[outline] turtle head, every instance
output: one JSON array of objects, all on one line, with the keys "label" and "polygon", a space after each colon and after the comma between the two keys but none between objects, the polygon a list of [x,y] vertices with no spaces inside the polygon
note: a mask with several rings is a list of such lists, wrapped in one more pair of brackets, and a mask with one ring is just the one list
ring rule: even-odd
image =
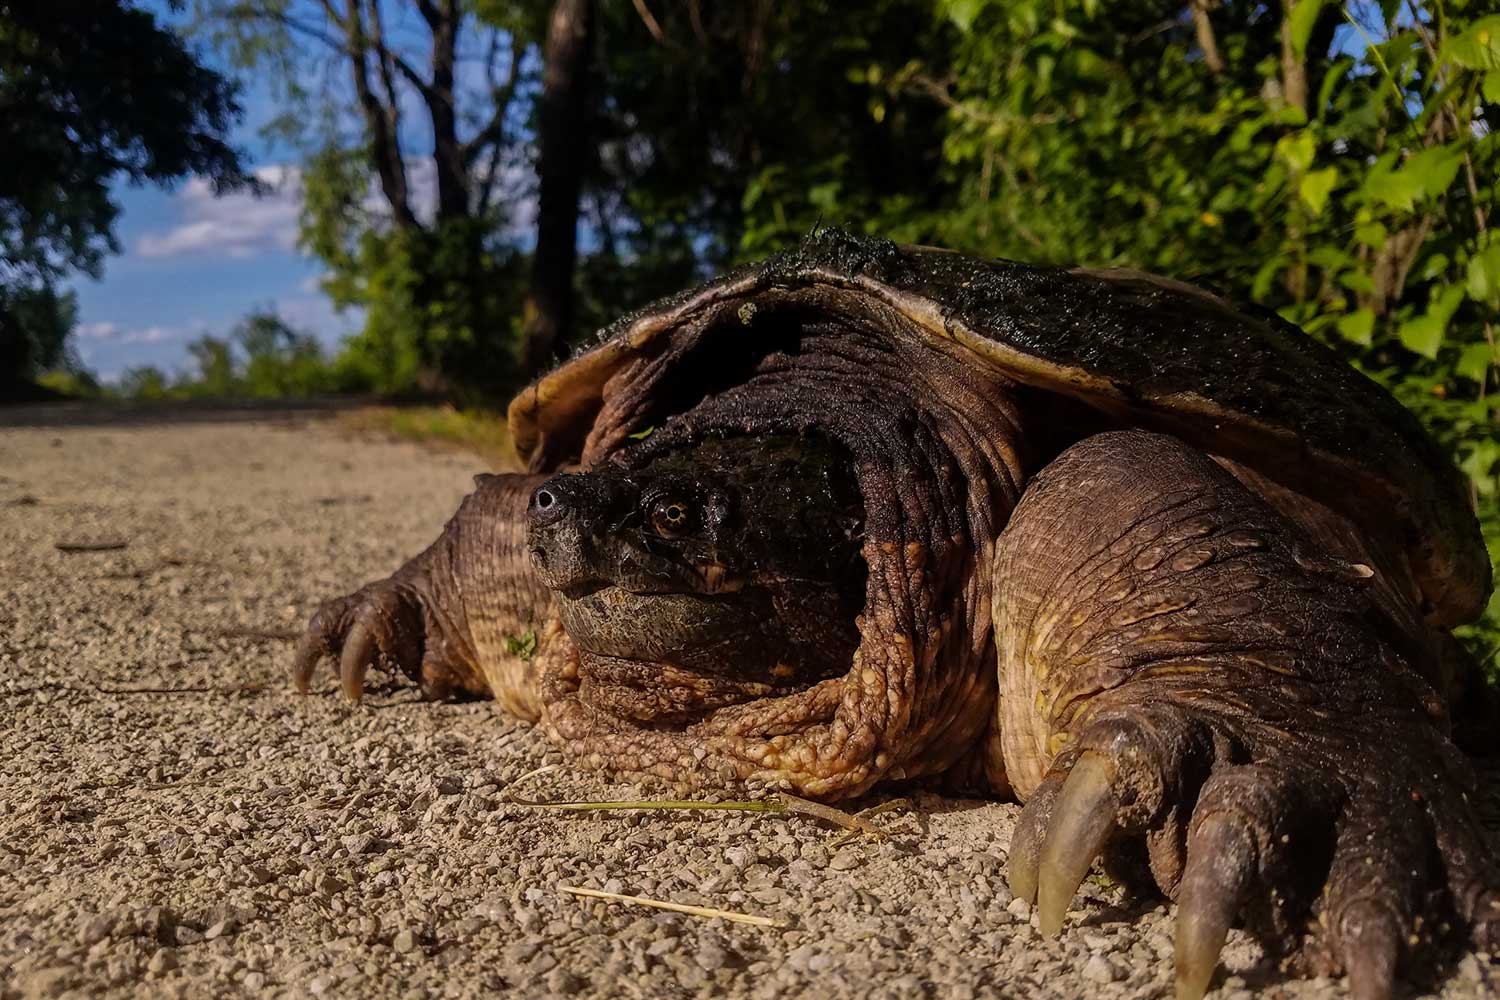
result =
[{"label": "turtle head", "polygon": [[663,454],[636,468],[606,465],[591,471],[555,476],[535,490],[527,512],[529,554],[542,581],[557,594],[562,624],[580,654],[580,698],[623,719],[657,722],[690,721],[716,708],[795,690],[847,671],[859,641],[854,619],[863,605],[865,566],[860,554],[862,509],[847,455],[815,435],[711,439]]}]

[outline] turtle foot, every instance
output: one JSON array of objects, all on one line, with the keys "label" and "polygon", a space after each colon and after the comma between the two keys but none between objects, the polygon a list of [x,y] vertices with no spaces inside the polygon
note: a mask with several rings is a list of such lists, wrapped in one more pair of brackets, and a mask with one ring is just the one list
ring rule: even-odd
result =
[{"label": "turtle foot", "polygon": [[1293,699],[1249,716],[1246,697],[1228,696],[1221,705],[1206,704],[1203,688],[1172,693],[1156,686],[1097,711],[1055,761],[1024,810],[1010,849],[1010,880],[1014,894],[1036,904],[1041,932],[1054,935],[1062,928],[1068,906],[1097,855],[1144,839],[1153,879],[1177,905],[1175,937],[1176,994],[1179,1000],[1199,1000],[1211,983],[1229,929],[1239,919],[1271,949],[1312,975],[1346,973],[1356,1000],[1390,998],[1398,973],[1417,973],[1463,935],[1480,951],[1500,950],[1500,871],[1470,805],[1473,780],[1466,760],[1423,714],[1373,706],[1311,706]]},{"label": "turtle foot", "polygon": [[433,611],[420,582],[401,575],[372,583],[351,594],[325,601],[313,616],[296,650],[292,678],[298,692],[307,693],[318,664],[327,657],[334,661],[344,696],[352,702],[361,701],[369,668],[379,666],[402,674],[419,685],[425,697],[439,699],[462,693],[488,694],[488,688],[469,676],[477,672],[465,666],[474,658],[463,654],[465,644],[449,638],[454,629]]}]

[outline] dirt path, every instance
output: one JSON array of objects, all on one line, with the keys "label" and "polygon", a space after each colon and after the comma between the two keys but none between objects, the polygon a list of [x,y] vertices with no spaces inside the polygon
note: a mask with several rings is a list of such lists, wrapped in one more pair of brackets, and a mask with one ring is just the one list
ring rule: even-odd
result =
[{"label": "dirt path", "polygon": [[[470,484],[478,460],[410,445],[348,439],[321,415],[195,411],[192,423],[38,417],[47,427],[0,426],[0,997],[80,995],[434,997],[505,995],[831,997],[1169,997],[1172,927],[1163,907],[1130,905],[1093,881],[1061,940],[1042,942],[1004,885],[1004,860],[1016,806],[923,796],[880,817],[896,834],[886,842],[849,841],[809,819],[779,814],[545,814],[503,800],[640,797],[643,791],[574,772],[531,731],[482,705],[424,705],[398,687],[355,710],[328,694],[300,699],[287,691],[287,643],[319,599],[386,573],[430,540]],[[1236,933],[1217,997],[1342,997],[1340,985],[1285,979]],[[774,916],[789,927],[765,928],[568,898],[560,883]],[[1449,971],[1442,997],[1496,996],[1496,974],[1469,956]]]}]

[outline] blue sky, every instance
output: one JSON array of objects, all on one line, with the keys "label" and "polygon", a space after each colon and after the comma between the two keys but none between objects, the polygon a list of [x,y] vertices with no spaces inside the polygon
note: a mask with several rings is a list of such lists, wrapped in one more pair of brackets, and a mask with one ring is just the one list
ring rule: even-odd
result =
[{"label": "blue sky", "polygon": [[[315,286],[322,267],[295,249],[297,210],[293,156],[267,145],[258,132],[275,110],[265,87],[247,86],[240,96],[246,112],[233,137],[265,180],[281,181],[277,193],[258,199],[243,194],[214,199],[203,181],[191,179],[168,191],[120,184],[115,193],[122,211],[115,231],[123,252],[107,259],[99,281],[80,276],[71,283],[79,303],[79,324],[73,341],[85,365],[107,381],[117,378],[128,366],[152,364],[174,372],[188,362],[186,344],[203,332],[223,334],[253,308],[272,307],[290,322],[332,343],[357,327],[357,315],[338,316]],[[181,20],[167,13],[162,0],[146,0],[140,4],[169,23]],[[199,55],[207,64],[224,69],[212,53],[200,47]]]}]

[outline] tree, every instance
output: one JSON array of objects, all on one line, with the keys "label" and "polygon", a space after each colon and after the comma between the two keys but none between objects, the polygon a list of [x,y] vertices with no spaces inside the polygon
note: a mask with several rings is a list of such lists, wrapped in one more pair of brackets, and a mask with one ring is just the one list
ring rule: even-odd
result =
[{"label": "tree", "polygon": [[[942,182],[949,194],[937,209],[898,213],[898,230],[956,248],[1043,262],[1134,266],[1196,280],[1283,314],[1379,379],[1418,414],[1467,474],[1493,556],[1500,557],[1500,389],[1495,317],[1500,309],[1500,245],[1491,222],[1500,191],[1500,16],[1481,3],[1288,0],[1280,4],[1021,0],[941,0],[936,6],[960,39],[951,61],[870,62],[864,74],[881,95],[923,97],[945,112]],[[1488,646],[1500,639],[1499,603],[1488,620]]]},{"label": "tree", "polygon": [[507,238],[507,212],[524,192],[509,189],[524,150],[519,94],[533,74],[525,57],[539,17],[536,3],[467,4],[454,0],[197,0],[201,22],[239,66],[270,69],[291,109],[276,128],[305,153],[302,244],[331,267],[326,287],[336,305],[364,307],[368,322],[352,351],[373,385],[391,391],[422,387],[494,396],[518,380],[514,345],[523,276],[515,246]]},{"label": "tree", "polygon": [[538,372],[548,362],[555,343],[572,329],[580,195],[590,150],[589,66],[594,45],[595,0],[556,0],[550,18],[545,51],[542,90],[537,118],[540,153],[538,163],[539,187],[537,237],[523,319],[523,362],[526,372]]},{"label": "tree", "polygon": [[0,155],[0,338],[0,380],[25,379],[66,359],[65,340],[72,323],[71,297],[54,292],[56,281],[73,270],[97,275],[105,254],[119,250],[112,233],[118,207],[110,196],[111,185],[121,180],[166,185],[190,173],[204,175],[221,189],[250,183],[225,135],[239,113],[233,84],[195,60],[177,36],[158,25],[153,15],[118,2],[11,3],[0,5]]}]

